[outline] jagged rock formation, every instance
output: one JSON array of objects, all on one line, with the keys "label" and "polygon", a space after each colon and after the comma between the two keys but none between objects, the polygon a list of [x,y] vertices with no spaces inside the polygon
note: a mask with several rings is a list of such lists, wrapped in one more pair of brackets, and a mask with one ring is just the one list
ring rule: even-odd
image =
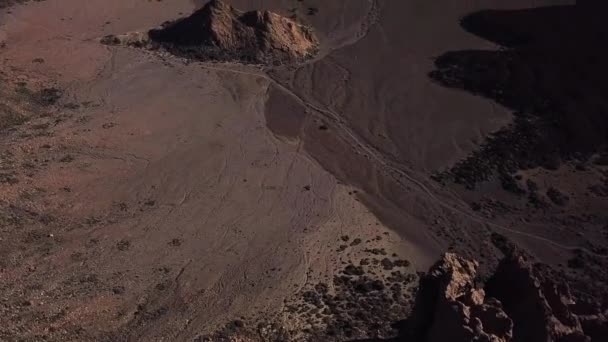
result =
[{"label": "jagged rock formation", "polygon": [[162,48],[178,56],[199,60],[238,61],[247,63],[266,64],[287,64],[302,61],[312,57],[317,51],[318,41],[311,29],[292,20],[269,11],[258,11],[242,12],[219,0],[212,0],[188,17],[164,24],[145,33],[131,33],[119,36],[107,36],[102,39],[102,43],[116,45],[121,44],[155,49]]},{"label": "jagged rock formation", "polygon": [[420,286],[411,320],[413,340],[434,342],[445,341],[511,341],[513,324],[502,309],[500,302],[490,299],[486,300],[484,290],[474,286],[478,263],[461,258],[454,254],[448,253],[432,267],[427,275],[421,279]]},{"label": "jagged rock formation", "polygon": [[520,256],[509,256],[502,260],[494,274],[488,281],[483,289],[475,286],[478,262],[466,260],[448,252],[421,280],[420,288],[406,335],[417,341],[440,341],[547,342],[595,342],[608,340],[608,324],[605,313],[596,312],[579,315],[575,314],[575,305],[567,285],[556,283],[537,274],[531,264]]},{"label": "jagged rock formation", "polygon": [[565,284],[558,284],[535,273],[532,265],[521,256],[510,256],[502,260],[495,273],[485,286],[488,294],[500,300],[503,304],[506,312],[514,320],[514,341],[537,341],[541,342],[548,341],[591,341],[590,337],[586,335],[579,319],[571,310],[570,306],[575,304],[570,293],[569,287]]}]

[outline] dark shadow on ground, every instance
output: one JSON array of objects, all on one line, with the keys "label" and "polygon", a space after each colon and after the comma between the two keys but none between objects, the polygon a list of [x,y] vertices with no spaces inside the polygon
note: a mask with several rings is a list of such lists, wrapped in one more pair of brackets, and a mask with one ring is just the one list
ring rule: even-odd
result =
[{"label": "dark shadow on ground", "polygon": [[446,87],[462,89],[476,95],[488,98],[513,110],[515,117],[511,124],[487,138],[480,149],[442,175],[469,188],[494,176],[498,176],[507,190],[519,191],[511,175],[517,170],[541,166],[548,169],[556,169],[564,160],[586,160],[592,154],[605,151],[608,140],[608,25],[605,20],[608,5],[601,1],[579,1],[577,5],[548,7],[519,10],[491,10],[476,12],[462,19],[461,26],[469,32],[500,45],[497,50],[467,50],[447,52],[435,60],[436,70],[429,74],[433,80]]}]

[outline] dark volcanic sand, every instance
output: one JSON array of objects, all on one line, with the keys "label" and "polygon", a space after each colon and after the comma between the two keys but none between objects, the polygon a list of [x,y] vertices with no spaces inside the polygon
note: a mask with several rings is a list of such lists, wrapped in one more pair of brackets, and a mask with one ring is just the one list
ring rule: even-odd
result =
[{"label": "dark volcanic sand", "polygon": [[497,173],[507,181],[511,174],[518,170],[539,167],[557,169],[562,161],[575,160],[579,162],[589,161],[595,153],[605,154],[608,143],[608,110],[604,97],[608,89],[604,81],[608,75],[608,67],[604,61],[608,54],[608,50],[605,46],[608,30],[602,20],[607,5],[587,5],[583,2],[578,5],[549,7],[508,11],[487,10],[467,15],[461,22],[462,27],[471,33],[500,45],[501,50],[474,50],[452,51],[441,55],[435,62],[437,69],[429,75],[444,86],[462,89],[490,99],[513,110],[515,117],[512,124],[492,135],[474,155],[457,164],[451,172],[456,182],[472,187]]},{"label": "dark volcanic sand", "polygon": [[608,304],[608,272],[600,270],[607,267],[606,231],[608,224],[606,213],[607,200],[603,192],[607,179],[606,169],[603,161],[608,151],[608,104],[605,98],[608,73],[606,39],[608,31],[603,22],[606,4],[590,1],[575,5],[504,11],[490,10],[476,12],[464,17],[460,25],[469,32],[500,45],[501,50],[473,50],[451,51],[439,56],[435,62],[437,69],[429,74],[431,78],[444,86],[463,89],[476,95],[486,97],[513,110],[515,116],[511,124],[488,137],[477,150],[443,174],[438,178],[449,179],[470,189],[481,188],[481,193],[488,194],[486,182],[499,182],[504,190],[517,195],[506,200],[516,208],[508,216],[524,215],[535,224],[549,223],[554,230],[569,229],[588,239],[580,250],[574,250],[564,275],[574,286],[574,291],[582,298]]},{"label": "dark volcanic sand", "polygon": [[[448,43],[456,52],[438,51],[429,41],[395,40],[390,29],[403,28],[403,18],[392,24],[391,13],[406,13],[408,4],[381,3],[382,33],[372,27],[366,39],[292,73],[279,71],[272,76],[295,84],[296,92],[330,108],[348,123],[354,132],[377,149],[347,154],[350,137],[341,135],[342,123],[320,120],[303,124],[308,150],[321,164],[339,177],[364,189],[366,204],[395,229],[426,251],[437,249],[436,241],[463,255],[470,255],[481,261],[483,267],[492,268],[502,246],[493,242],[490,232],[504,234],[553,268],[553,277],[570,283],[577,299],[583,301],[599,301],[606,307],[608,291],[607,252],[608,204],[604,190],[608,175],[605,165],[607,130],[605,92],[606,67],[603,63],[605,27],[601,24],[602,8],[585,4],[517,10],[513,9],[462,13],[462,27],[473,34],[503,46],[499,51],[490,43],[483,49],[457,50],[459,40],[453,39]],[[464,92],[456,98],[437,92],[435,102],[423,99],[438,91],[422,82],[410,91],[420,96],[408,98],[414,73],[407,69],[407,54],[398,51],[414,54],[431,50],[437,58],[424,76],[437,85],[466,90],[513,110],[514,117],[492,134],[482,135],[468,158],[465,153],[431,172],[444,190],[453,190],[467,202],[474,218],[436,202],[451,201],[444,192],[437,201],[429,201],[427,196],[414,194],[421,184],[412,184],[408,178],[424,167],[415,153],[420,153],[437,165],[439,160],[436,156],[455,149],[446,147],[421,152],[449,137],[454,138],[455,126],[465,124],[471,129],[495,116],[500,109],[493,105],[481,110],[475,103],[463,104]],[[378,166],[377,150],[391,157],[387,163],[396,167],[389,172]],[[442,108],[442,118],[420,122],[413,118],[436,111],[434,106]],[[434,130],[433,141],[420,147],[426,129]],[[416,220],[435,222],[422,231],[413,227]],[[484,45],[461,38],[461,47]],[[446,22],[435,19],[436,31],[442,32]],[[401,59],[401,69],[390,68],[392,59]],[[458,21],[456,16],[447,34],[455,34]],[[387,104],[397,89],[405,94]],[[386,48],[386,53],[366,55],[362,50],[381,51]],[[336,161],[331,155],[342,154],[347,161]],[[433,185],[422,182],[424,187],[434,189]],[[378,44],[383,39],[394,44]],[[414,218],[403,212],[417,213]],[[411,192],[405,196],[400,189]]]}]

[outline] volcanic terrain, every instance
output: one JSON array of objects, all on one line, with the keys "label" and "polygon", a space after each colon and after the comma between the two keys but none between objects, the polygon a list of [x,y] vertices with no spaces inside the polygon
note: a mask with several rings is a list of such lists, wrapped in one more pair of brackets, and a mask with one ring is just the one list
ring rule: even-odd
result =
[{"label": "volcanic terrain", "polygon": [[608,340],[608,147],[606,87],[604,4],[594,1],[542,0],[423,1],[419,0],[174,0],[170,1],[88,0],[0,1],[0,341],[387,341],[602,342]]},{"label": "volcanic terrain", "polygon": [[101,41],[106,44],[124,44],[128,46],[146,47],[150,49],[162,48],[175,55],[197,60],[235,61],[247,63],[255,63],[277,65],[306,60],[314,55],[318,47],[318,41],[311,29],[290,19],[269,11],[252,11],[244,13],[219,0],[212,0],[188,17],[164,24],[159,28],[152,29],[146,33],[130,33],[120,36],[111,35],[104,37]]}]

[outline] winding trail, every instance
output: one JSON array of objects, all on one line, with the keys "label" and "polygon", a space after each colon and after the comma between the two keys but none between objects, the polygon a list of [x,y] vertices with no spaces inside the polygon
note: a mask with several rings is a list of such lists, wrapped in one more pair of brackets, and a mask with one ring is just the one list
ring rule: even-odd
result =
[{"label": "winding trail", "polygon": [[[438,198],[434,191],[438,193],[438,189],[431,190],[424,182],[415,178],[411,174],[416,173],[403,165],[396,166],[394,161],[389,160],[380,152],[357,135],[346,123],[339,114],[329,109],[322,108],[309,102],[289,88],[267,74],[238,70],[211,65],[207,65],[203,63],[202,67],[211,70],[253,76],[263,78],[268,81],[279,89],[285,94],[292,97],[300,104],[307,108],[319,118],[331,121],[347,138],[351,140],[351,148],[358,150],[369,156],[389,175],[399,184],[405,188],[406,186],[401,179],[404,178],[415,186],[431,200],[431,202],[443,208],[464,216],[474,221],[496,229],[544,242],[558,248],[566,250],[584,250],[591,254],[597,255],[583,247],[564,245],[544,237],[521,231],[507,227],[491,222],[484,218],[466,210],[458,207]],[[395,174],[400,177],[394,177]]]},{"label": "winding trail", "polygon": [[[603,257],[583,247],[565,245],[544,237],[511,228],[495,223],[475,214],[464,207],[449,203],[445,200],[439,198],[438,194],[441,190],[415,177],[416,172],[405,165],[389,158],[358,135],[344,120],[340,114],[328,108],[322,108],[310,102],[282,83],[268,74],[262,71],[258,73],[249,71],[237,70],[231,68],[201,63],[203,68],[218,71],[253,76],[263,78],[305,107],[316,117],[330,121],[349,141],[351,148],[370,157],[382,170],[406,190],[410,188],[404,183],[403,179],[412,184],[428,197],[431,202],[440,207],[461,215],[475,222],[485,225],[488,229],[492,228],[543,242],[560,249],[573,251],[578,250],[583,250],[596,256]],[[369,0],[370,6],[366,17],[362,20],[360,31],[355,38],[339,48],[354,44],[366,37],[373,26],[379,21],[380,11],[380,5],[378,0]],[[306,62],[301,66],[314,63],[328,55],[329,54],[325,53]]]},{"label": "winding trail", "polygon": [[[475,214],[462,202],[457,205],[441,198],[450,198],[454,202],[458,202],[455,195],[430,184],[421,179],[423,175],[419,175],[411,168],[385,155],[356,133],[343,118],[340,114],[328,108],[323,108],[312,103],[278,80],[274,78],[262,69],[258,72],[237,69],[213,63],[197,62],[204,69],[263,78],[279,89],[286,95],[292,97],[301,105],[308,109],[312,115],[332,123],[341,135],[347,139],[352,149],[368,157],[384,172],[391,177],[405,190],[416,188],[427,197],[435,205],[461,215],[473,221],[484,225],[489,229],[493,228],[502,231],[522,236],[549,244],[554,247],[565,250],[582,250],[599,257],[606,257],[597,254],[583,247],[564,245],[544,237],[511,228],[495,223]],[[368,12],[361,22],[361,28],[355,36],[345,44],[331,49],[300,65],[300,67],[314,63],[326,57],[330,52],[356,43],[367,36],[372,27],[379,22],[381,7],[379,0],[368,0],[370,5]],[[407,186],[404,180],[410,183],[415,187]]]}]

